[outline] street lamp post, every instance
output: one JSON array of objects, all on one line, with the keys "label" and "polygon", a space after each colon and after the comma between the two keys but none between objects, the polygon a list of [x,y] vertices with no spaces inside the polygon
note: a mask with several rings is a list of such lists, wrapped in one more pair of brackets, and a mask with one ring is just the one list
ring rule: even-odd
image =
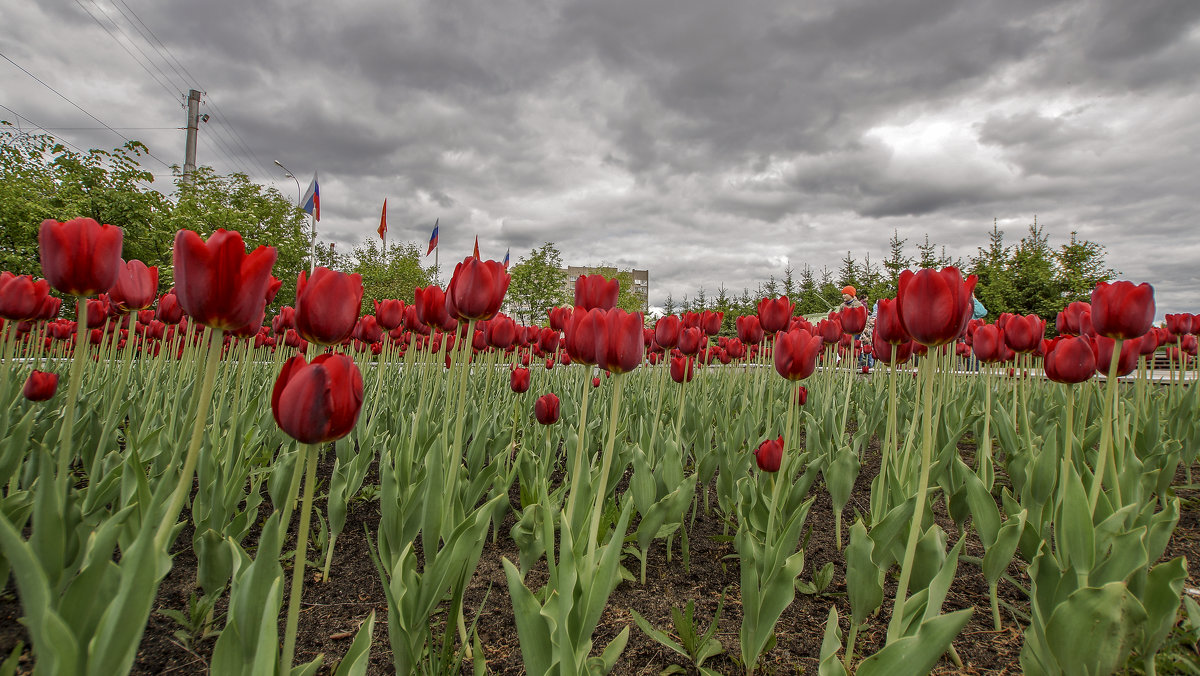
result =
[{"label": "street lamp post", "polygon": [[[315,269],[315,249],[316,235],[315,218],[310,218],[310,222],[312,238],[310,248],[310,275]],[[302,207],[300,201],[303,197],[298,179],[293,172],[292,172],[278,160],[274,160],[274,164],[284,170],[286,176],[293,178],[296,184],[298,195],[297,207]]]}]

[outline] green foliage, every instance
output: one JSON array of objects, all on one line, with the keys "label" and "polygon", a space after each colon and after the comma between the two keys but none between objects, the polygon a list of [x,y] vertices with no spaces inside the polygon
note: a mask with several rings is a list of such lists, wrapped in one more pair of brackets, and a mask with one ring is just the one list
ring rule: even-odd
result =
[{"label": "green foliage", "polygon": [[523,324],[544,323],[547,319],[547,309],[572,303],[573,296],[568,293],[568,286],[564,284],[562,255],[552,242],[547,242],[540,247],[532,249],[528,255],[522,257],[510,270],[511,282],[505,299],[506,311]]},{"label": "green foliage", "polygon": [[374,310],[373,300],[399,299],[407,303],[414,302],[414,289],[432,284],[432,268],[427,269],[421,266],[422,252],[414,242],[390,243],[385,257],[382,247],[372,238],[353,250],[353,264],[346,268],[362,276],[364,291],[362,309],[362,314],[372,314]]}]

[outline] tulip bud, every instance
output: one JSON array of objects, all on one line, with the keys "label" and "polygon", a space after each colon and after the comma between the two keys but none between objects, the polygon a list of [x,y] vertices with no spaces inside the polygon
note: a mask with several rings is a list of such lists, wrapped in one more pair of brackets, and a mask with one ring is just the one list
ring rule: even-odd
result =
[{"label": "tulip bud", "polygon": [[776,472],[780,469],[784,447],[782,435],[776,439],[768,439],[762,442],[758,448],[754,453],[757,464],[760,470],[767,472]]},{"label": "tulip bud", "polygon": [[560,412],[560,402],[558,397],[554,393],[549,393],[538,398],[535,402],[534,410],[536,419],[543,425],[550,425],[555,423],[559,420]]},{"label": "tulip bud", "polygon": [[51,373],[34,370],[30,374],[23,388],[23,395],[31,401],[44,401],[53,397],[56,391],[59,376],[55,373]]}]

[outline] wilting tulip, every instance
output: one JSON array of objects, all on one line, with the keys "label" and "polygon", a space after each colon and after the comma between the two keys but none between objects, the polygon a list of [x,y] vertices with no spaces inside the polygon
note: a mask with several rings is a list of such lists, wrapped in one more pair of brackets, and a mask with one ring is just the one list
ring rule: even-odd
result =
[{"label": "wilting tulip", "polygon": [[1146,283],[1135,285],[1127,280],[1109,283],[1101,282],[1093,289],[1091,299],[1091,322],[1096,334],[1114,339],[1130,339],[1140,337],[1148,331],[1152,324],[1156,308],[1153,287]]},{"label": "wilting tulip", "polygon": [[468,257],[456,265],[450,283],[446,289],[447,301],[447,309],[454,308],[456,312],[456,318],[464,321],[491,319],[500,309],[512,278],[501,263],[493,260],[483,260],[473,257]]},{"label": "wilting tulip", "polygon": [[677,346],[680,352],[686,355],[695,355],[701,350],[701,340],[703,337],[703,333],[698,327],[684,328],[680,332]]},{"label": "wilting tulip", "polygon": [[62,293],[77,296],[89,296],[109,290],[116,281],[121,260],[123,234],[120,228],[106,224],[102,225],[90,218],[77,218],[64,223],[49,219],[42,222],[38,236],[40,256],[43,273],[51,285]]},{"label": "wilting tulip", "polygon": [[1090,343],[1086,338],[1059,336],[1049,342],[1043,364],[1046,375],[1052,381],[1067,384],[1081,383],[1091,378],[1096,370],[1096,359]]},{"label": "wilting tulip", "polygon": [[644,357],[644,343],[642,334],[643,318],[642,313],[627,313],[618,307],[604,312],[597,326],[595,356],[599,367],[615,373],[622,373],[631,371],[640,365]]},{"label": "wilting tulip", "polygon": [[971,317],[973,308],[972,295],[977,280],[976,276],[971,275],[964,281],[957,267],[949,266],[939,271],[923,269],[916,273],[906,270],[901,273],[897,298],[898,314],[905,329],[917,343],[930,347],[946,344],[958,337],[962,333]]},{"label": "wilting tulip", "polygon": [[405,306],[402,301],[395,299],[386,299],[382,301],[376,300],[373,301],[375,309],[376,320],[381,327],[388,331],[395,329],[401,326],[404,320]]},{"label": "wilting tulip", "polygon": [[665,348],[671,348],[676,347],[680,336],[681,328],[681,321],[679,317],[675,315],[667,315],[659,318],[656,322],[654,331],[655,339],[659,345]]},{"label": "wilting tulip", "polygon": [[874,330],[884,342],[894,345],[907,343],[912,340],[900,319],[896,299],[881,299],[878,303],[874,325]]},{"label": "wilting tulip", "polygon": [[49,295],[50,283],[44,279],[35,280],[29,275],[16,276],[7,271],[0,274],[0,317],[18,322],[38,318],[44,311]]},{"label": "wilting tulip", "polygon": [[707,336],[715,336],[720,332],[723,321],[724,313],[705,310],[700,315],[700,327]]},{"label": "wilting tulip", "polygon": [[361,275],[344,273],[317,266],[310,279],[303,270],[298,275],[294,320],[297,332],[310,342],[322,345],[338,344],[352,335],[360,313],[363,291]]},{"label": "wilting tulip", "polygon": [[865,327],[867,319],[867,308],[861,305],[856,307],[848,307],[843,309],[839,314],[839,319],[841,323],[842,331],[847,334],[856,335],[862,332]]},{"label": "wilting tulip", "polygon": [[773,299],[762,298],[758,304],[758,318],[763,332],[772,334],[786,329],[793,313],[794,307],[786,295]]},{"label": "wilting tulip", "polygon": [[823,347],[822,339],[805,331],[795,330],[787,332],[776,333],[774,356],[776,370],[780,375],[789,380],[800,380],[806,378],[814,372],[817,359]]},{"label": "wilting tulip", "polygon": [[550,327],[556,331],[564,331],[570,320],[573,308],[569,307],[555,307],[548,310]]},{"label": "wilting tulip", "polygon": [[1044,336],[1046,322],[1037,315],[1032,314],[1024,316],[1012,315],[1003,327],[1003,337],[1006,345],[1016,353],[1030,353],[1036,350]]},{"label": "wilting tulip", "polygon": [[555,423],[559,420],[560,412],[560,402],[558,397],[552,393],[548,393],[538,398],[535,402],[534,408],[535,416],[539,423],[546,425],[550,425]]},{"label": "wilting tulip", "polygon": [[670,361],[670,377],[677,383],[681,383],[692,380],[694,376],[694,360],[690,357],[672,357]]},{"label": "wilting tulip", "polygon": [[585,310],[600,309],[607,310],[613,308],[617,302],[619,291],[619,283],[617,279],[608,280],[602,275],[581,275],[575,282],[575,306]]},{"label": "wilting tulip", "polygon": [[515,367],[511,370],[510,377],[510,387],[512,391],[519,394],[525,392],[529,389],[531,380],[531,375],[528,368]]},{"label": "wilting tulip", "polygon": [[158,279],[158,267],[147,267],[141,260],[131,260],[122,264],[119,268],[116,284],[109,290],[111,302],[122,312],[141,310],[152,305],[157,295]]},{"label": "wilting tulip", "polygon": [[24,385],[22,392],[26,399],[33,401],[44,401],[53,397],[56,391],[59,377],[58,374],[34,370],[30,374]]},{"label": "wilting tulip", "polygon": [[274,417],[281,430],[302,443],[322,443],[342,438],[351,431],[358,418],[363,403],[363,383],[360,373],[352,358],[342,354],[321,354],[306,364],[303,355],[294,356],[284,364],[273,388],[271,405]]},{"label": "wilting tulip", "polygon": [[272,267],[278,254],[273,247],[261,246],[248,255],[240,232],[217,229],[205,243],[197,233],[181,229],[175,237],[174,252],[175,293],[182,309],[196,321],[213,328],[234,330],[262,323],[265,307],[265,295]]},{"label": "wilting tulip", "polygon": [[1081,314],[1091,312],[1091,307],[1089,303],[1077,301],[1069,304],[1056,316],[1056,330],[1059,334],[1066,335],[1073,335],[1078,336],[1084,333],[1081,323]]},{"label": "wilting tulip", "polygon": [[784,447],[783,437],[781,436],[776,439],[768,439],[762,442],[758,448],[754,451],[756,462],[760,470],[767,472],[776,472],[780,469]]},{"label": "wilting tulip", "polygon": [[735,322],[739,339],[746,344],[755,345],[761,342],[765,334],[764,330],[758,317],[754,315],[747,316],[739,316]]}]

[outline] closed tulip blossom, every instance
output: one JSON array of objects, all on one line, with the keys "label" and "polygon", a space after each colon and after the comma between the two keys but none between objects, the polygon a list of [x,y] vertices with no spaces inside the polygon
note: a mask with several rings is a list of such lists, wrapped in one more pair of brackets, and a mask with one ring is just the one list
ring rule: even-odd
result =
[{"label": "closed tulip blossom", "polygon": [[594,365],[596,361],[597,334],[601,329],[604,314],[604,310],[584,310],[578,307],[573,313],[565,335],[565,348],[573,361],[587,365]]},{"label": "closed tulip blossom", "polygon": [[317,266],[310,279],[303,270],[298,275],[294,320],[297,332],[309,342],[321,345],[332,345],[340,343],[352,335],[360,313],[363,291],[361,276],[357,274],[348,274]]},{"label": "closed tulip blossom", "polygon": [[[1116,344],[1116,340],[1100,335],[1089,336],[1089,340],[1096,359],[1096,369],[1098,373],[1107,376]],[[1138,337],[1126,341],[1122,346],[1118,359],[1115,376],[1124,376],[1133,372],[1137,367],[1137,363],[1140,356],[1140,345]]]},{"label": "closed tulip blossom", "polygon": [[353,335],[364,343],[371,344],[379,342],[382,338],[383,330],[379,325],[376,316],[372,315],[365,315],[359,319],[356,326],[353,331]]},{"label": "closed tulip blossom", "polygon": [[643,317],[641,313],[628,313],[618,308],[604,312],[596,334],[596,362],[599,367],[615,373],[623,373],[631,371],[640,365],[644,357],[644,342],[642,333]]},{"label": "closed tulip blossom", "polygon": [[360,372],[351,357],[341,354],[321,354],[308,364],[302,355],[294,356],[285,363],[274,385],[271,403],[274,417],[280,429],[298,441],[311,444],[323,443],[342,438],[349,433],[357,421],[363,403],[363,384]]},{"label": "closed tulip blossom", "polygon": [[382,301],[374,300],[375,315],[377,323],[385,330],[390,331],[401,326],[404,320],[405,310],[405,304],[401,301],[397,299],[386,299]]},{"label": "closed tulip blossom", "polygon": [[1156,309],[1153,287],[1146,283],[1136,285],[1127,281],[1118,281],[1110,283],[1101,282],[1093,289],[1091,297],[1091,324],[1098,335],[1113,339],[1130,339],[1142,336],[1151,328]]},{"label": "closed tulip blossom", "polygon": [[1062,335],[1072,335],[1077,336],[1085,334],[1081,320],[1082,313],[1091,313],[1091,307],[1089,303],[1080,301],[1076,301],[1067,305],[1056,317],[1055,327],[1057,332]]},{"label": "closed tulip blossom", "polygon": [[744,343],[750,345],[756,345],[762,342],[765,332],[761,325],[760,318],[754,315],[741,316],[736,319],[735,323],[739,339]]},{"label": "closed tulip blossom", "polygon": [[180,230],[176,235],[174,249],[175,294],[182,309],[197,322],[217,329],[234,330],[262,323],[265,307],[265,295],[277,254],[273,247],[260,246],[248,255],[240,232],[218,229],[205,241],[194,231]]},{"label": "closed tulip blossom", "polygon": [[24,397],[31,401],[44,401],[53,397],[56,391],[59,378],[58,374],[45,372],[33,369],[25,383],[22,392]]},{"label": "closed tulip blossom", "polygon": [[1046,375],[1052,381],[1067,384],[1072,384],[1084,382],[1092,377],[1096,370],[1096,359],[1089,339],[1070,336],[1060,336],[1048,342],[1043,364]]},{"label": "closed tulip blossom", "polygon": [[1030,353],[1035,352],[1044,336],[1046,322],[1035,314],[1028,315],[1012,315],[1004,326],[1003,337],[1006,345],[1016,353]]},{"label": "closed tulip blossom", "polygon": [[700,327],[707,336],[715,336],[720,332],[723,321],[724,312],[704,311],[700,315]]},{"label": "closed tulip blossom", "polygon": [[1194,357],[1197,355],[1198,341],[1198,336],[1194,334],[1190,334],[1181,337],[1179,345],[1179,349],[1185,353]]},{"label": "closed tulip blossom", "polygon": [[874,330],[884,342],[894,345],[911,342],[911,338],[900,319],[896,299],[880,299],[878,303],[874,325]]},{"label": "closed tulip blossom", "polygon": [[667,315],[659,318],[656,322],[654,330],[655,341],[661,346],[668,349],[676,347],[680,336],[681,328],[681,321],[679,317],[675,315]]},{"label": "closed tulip blossom", "polygon": [[538,335],[537,344],[539,349],[547,353],[552,353],[556,351],[560,344],[560,335],[558,331],[548,327],[541,330]]},{"label": "closed tulip blossom", "polygon": [[698,354],[702,346],[703,332],[697,327],[681,329],[677,346],[680,352],[686,355],[693,355]]},{"label": "closed tulip blossom", "polygon": [[758,317],[762,330],[766,333],[773,334],[787,329],[795,307],[789,300],[787,295],[772,299],[762,298],[758,304]]},{"label": "closed tulip blossom", "polygon": [[491,319],[500,309],[512,278],[501,263],[493,260],[483,260],[473,257],[468,257],[456,265],[449,285],[446,290],[448,308],[453,307],[456,311],[456,318],[463,321]]},{"label": "closed tulip blossom", "polygon": [[852,335],[856,335],[862,332],[865,327],[867,319],[867,308],[861,305],[859,306],[844,308],[839,314],[839,320],[844,333]]},{"label": "closed tulip blossom", "polygon": [[493,347],[500,350],[507,350],[515,344],[517,337],[517,326],[514,320],[506,315],[498,314],[489,322],[487,333],[487,342]]},{"label": "closed tulip blossom", "polygon": [[611,309],[616,305],[619,292],[619,282],[615,278],[610,280],[601,275],[582,275],[576,279],[575,288],[575,307],[586,310],[599,309],[606,310]]},{"label": "closed tulip blossom", "polygon": [[90,218],[77,218],[64,223],[49,219],[42,222],[38,235],[39,249],[43,275],[54,288],[65,294],[77,296],[91,296],[108,290],[115,284],[121,263],[123,236],[121,228],[106,224],[102,225]]},{"label": "closed tulip blossom", "polygon": [[[34,319],[46,313],[50,286],[49,282],[44,279],[35,280],[29,275],[16,276],[7,271],[0,274],[0,317],[18,322]],[[53,313],[57,315],[57,307]]]},{"label": "closed tulip blossom", "polygon": [[515,367],[510,371],[510,387],[512,391],[519,394],[527,391],[530,388],[531,376],[529,368]]},{"label": "closed tulip blossom", "polygon": [[802,406],[806,405],[808,398],[808,389],[803,385],[798,385],[795,394],[796,399],[795,399],[797,406]]},{"label": "closed tulip blossom", "polygon": [[439,286],[431,285],[427,287],[419,287],[414,290],[415,297],[416,317],[421,325],[449,331],[457,327],[457,321],[447,313],[446,294]]},{"label": "closed tulip blossom", "polygon": [[694,360],[690,357],[672,357],[669,365],[670,376],[674,382],[679,383],[692,380],[694,376]]},{"label": "closed tulip blossom", "polygon": [[573,308],[569,307],[553,307],[548,312],[550,328],[560,332],[565,330],[570,320]]},{"label": "closed tulip blossom", "polygon": [[776,370],[780,375],[789,380],[802,380],[812,374],[815,370],[817,360],[823,348],[823,343],[822,339],[806,331],[798,330],[776,333],[774,356]]},{"label": "closed tulip blossom", "polygon": [[173,291],[163,294],[159,299],[156,311],[156,318],[166,324],[171,325],[178,324],[181,320],[183,316],[183,310],[179,303],[178,297]]},{"label": "closed tulip blossom", "polygon": [[560,414],[560,400],[554,393],[548,393],[538,398],[535,402],[534,408],[535,416],[538,422],[544,425],[550,425],[555,423],[559,420]]},{"label": "closed tulip blossom", "polygon": [[964,281],[957,267],[949,266],[939,271],[923,269],[915,273],[906,269],[900,274],[897,298],[898,313],[905,330],[917,342],[928,347],[935,347],[951,342],[962,333],[971,317],[973,308],[972,295],[977,279],[973,274]]},{"label": "closed tulip blossom", "polygon": [[774,473],[778,471],[781,465],[784,447],[783,437],[781,436],[776,439],[765,439],[754,452],[757,465],[761,471]]},{"label": "closed tulip blossom", "polygon": [[142,261],[136,260],[121,263],[116,282],[109,292],[111,302],[122,312],[142,310],[152,305],[157,295],[158,279],[158,267],[147,266]]},{"label": "closed tulip blossom", "polygon": [[842,326],[838,320],[827,318],[819,321],[816,326],[816,330],[824,342],[830,344],[838,343],[842,335]]},{"label": "closed tulip blossom", "polygon": [[592,382],[592,386],[593,388],[597,388],[599,387],[601,383],[601,379],[598,377],[593,377]]},{"label": "closed tulip blossom", "polygon": [[973,350],[977,359],[984,363],[998,363],[1008,360],[1008,351],[1003,330],[994,324],[986,324],[975,331],[972,341]]}]

